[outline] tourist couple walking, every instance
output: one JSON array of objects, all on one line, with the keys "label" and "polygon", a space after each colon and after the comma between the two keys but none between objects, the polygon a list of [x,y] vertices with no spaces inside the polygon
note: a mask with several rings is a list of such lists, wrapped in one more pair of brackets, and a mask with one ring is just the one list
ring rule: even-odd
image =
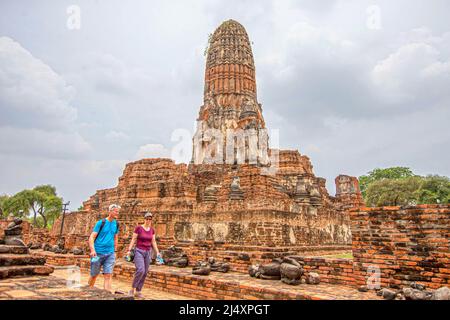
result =
[{"label": "tourist couple walking", "polygon": [[[116,254],[118,238],[119,226],[117,219],[119,215],[120,205],[113,204],[109,206],[107,218],[99,220],[95,225],[89,239],[91,262],[89,286],[93,287],[101,268],[103,267],[104,285],[105,290],[111,291],[112,275],[116,259]],[[152,247],[160,259],[160,255],[155,238],[155,232],[152,226],[152,215],[149,211],[144,214],[145,224],[139,225],[135,228],[128,250],[127,254],[129,257],[135,244],[136,244],[134,260],[136,268],[131,290],[128,294],[142,297],[141,291],[143,287],[150,265],[152,254]]]}]

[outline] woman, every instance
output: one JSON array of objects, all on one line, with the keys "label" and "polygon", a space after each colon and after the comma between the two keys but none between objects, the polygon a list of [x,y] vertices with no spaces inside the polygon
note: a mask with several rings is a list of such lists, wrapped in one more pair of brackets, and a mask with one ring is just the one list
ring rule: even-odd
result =
[{"label": "woman", "polygon": [[128,294],[139,297],[143,297],[141,291],[147,275],[152,255],[152,246],[159,258],[160,254],[155,239],[155,232],[152,226],[152,213],[148,212],[144,214],[145,223],[136,227],[134,231],[132,239],[128,249],[127,255],[129,256],[136,242],[136,245],[134,259],[135,267],[136,267],[134,279],[132,285],[132,289]]}]

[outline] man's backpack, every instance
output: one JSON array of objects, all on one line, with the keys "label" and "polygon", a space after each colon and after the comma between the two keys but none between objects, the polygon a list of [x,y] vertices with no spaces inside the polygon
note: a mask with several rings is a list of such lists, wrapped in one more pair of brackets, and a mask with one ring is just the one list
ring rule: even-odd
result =
[{"label": "man's backpack", "polygon": [[[103,218],[102,221],[101,225],[94,241],[95,242],[100,234],[103,228],[106,223],[106,218]],[[119,226],[119,222],[116,220],[117,231],[121,230],[120,229]]]}]

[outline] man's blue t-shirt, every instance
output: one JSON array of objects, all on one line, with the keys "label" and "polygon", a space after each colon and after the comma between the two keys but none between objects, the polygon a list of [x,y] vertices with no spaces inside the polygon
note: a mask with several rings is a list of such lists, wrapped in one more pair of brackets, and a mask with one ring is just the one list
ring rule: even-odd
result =
[{"label": "man's blue t-shirt", "polygon": [[99,233],[96,240],[95,239],[94,245],[95,251],[99,254],[107,254],[114,253],[114,237],[119,232],[116,220],[114,220],[111,222],[107,219],[105,219],[105,223],[100,233],[99,232],[100,228],[102,224],[102,220],[99,220],[94,227],[93,231]]}]

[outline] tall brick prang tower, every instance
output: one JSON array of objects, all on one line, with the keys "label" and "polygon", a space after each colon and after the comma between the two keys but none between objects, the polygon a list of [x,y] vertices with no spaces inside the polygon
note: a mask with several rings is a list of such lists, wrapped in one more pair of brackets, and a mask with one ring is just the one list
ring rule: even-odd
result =
[{"label": "tall brick prang tower", "polygon": [[193,140],[193,153],[192,162],[196,164],[209,163],[220,164],[225,163],[230,164],[237,163],[268,164],[268,138],[262,113],[262,108],[257,99],[254,61],[249,38],[245,29],[241,24],[233,20],[229,20],[222,23],[213,34],[209,45],[206,65],[204,93],[204,103],[199,112],[197,131]]}]

